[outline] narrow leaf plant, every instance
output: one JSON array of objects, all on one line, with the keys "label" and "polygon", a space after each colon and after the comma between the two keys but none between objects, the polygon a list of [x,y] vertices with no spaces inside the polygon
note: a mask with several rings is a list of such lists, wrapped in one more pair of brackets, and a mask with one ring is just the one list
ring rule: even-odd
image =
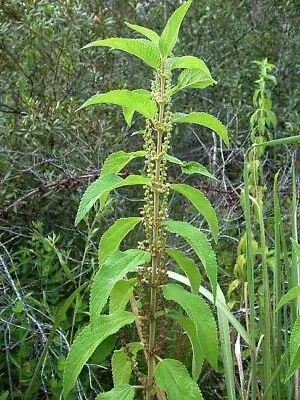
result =
[{"label": "narrow leaf plant", "polygon": [[[84,47],[105,47],[126,52],[137,57],[153,70],[154,75],[150,91],[143,88],[134,90],[121,89],[95,95],[85,102],[81,108],[106,103],[121,106],[126,123],[131,126],[135,112],[145,118],[143,134],[144,149],[129,153],[120,151],[110,155],[104,163],[99,178],[88,187],[81,200],[76,218],[76,224],[80,223],[97,202],[102,209],[112,192],[126,186],[140,185],[144,190],[143,207],[140,215],[116,220],[102,236],[99,246],[99,267],[92,279],[90,291],[90,322],[76,337],[71,347],[65,363],[63,393],[66,400],[74,387],[81,371],[89,358],[105,339],[119,331],[121,347],[114,352],[112,359],[112,371],[114,388],[97,396],[97,400],[113,399],[182,400],[203,400],[198,381],[204,363],[208,363],[213,369],[218,370],[219,349],[217,327],[213,312],[199,292],[201,275],[206,277],[215,301],[217,293],[217,262],[210,240],[199,228],[185,221],[174,221],[169,218],[168,202],[170,191],[179,196],[184,196],[206,220],[214,240],[218,240],[218,221],[213,207],[201,191],[186,184],[168,183],[167,163],[177,164],[185,175],[198,174],[213,178],[206,168],[196,162],[184,162],[169,154],[171,137],[174,124],[197,124],[212,130],[228,145],[228,137],[226,127],[213,116],[203,112],[182,113],[172,111],[172,98],[184,90],[203,89],[216,83],[204,61],[193,56],[176,57],[173,53],[181,24],[193,0],[188,0],[175,11],[168,21],[160,36],[148,28],[126,23],[142,39],[110,38],[93,42]],[[184,365],[182,361],[171,357],[170,346],[167,339],[174,334],[168,329],[176,324],[186,334],[190,342],[193,357],[191,365]],[[125,236],[142,223],[144,235],[137,244],[137,248],[121,251],[119,247]],[[176,283],[169,283],[168,270],[169,261],[178,266],[190,281],[191,291]],[[129,175],[124,180],[119,174],[128,163],[137,158],[144,158],[145,174]],[[195,259],[187,257],[185,253],[170,246],[173,234],[181,237],[194,251]],[[135,327],[135,335],[127,335],[124,327],[131,324]],[[180,70],[173,79],[172,73]]]}]

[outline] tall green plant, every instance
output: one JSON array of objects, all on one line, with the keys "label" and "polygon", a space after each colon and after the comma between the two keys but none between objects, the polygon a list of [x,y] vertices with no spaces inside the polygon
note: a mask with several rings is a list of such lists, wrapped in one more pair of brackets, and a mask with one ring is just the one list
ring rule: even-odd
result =
[{"label": "tall green plant", "polygon": [[[190,123],[204,126],[214,131],[228,144],[228,138],[225,126],[213,116],[203,112],[172,113],[172,97],[183,90],[202,89],[215,84],[209,70],[203,61],[193,56],[175,57],[173,51],[182,21],[193,0],[189,0],[177,9],[170,18],[160,36],[148,28],[127,23],[130,28],[147,39],[110,38],[91,43],[85,48],[102,46],[124,51],[137,57],[154,70],[154,77],[151,87],[151,92],[145,89],[130,90],[124,89],[97,94],[84,103],[81,108],[102,103],[116,104],[122,107],[125,120],[130,127],[135,113],[139,113],[145,118],[144,141],[144,150],[128,153],[121,151],[110,155],[104,164],[100,176],[86,191],[81,201],[76,219],[78,225],[97,201],[103,207],[111,192],[129,185],[141,185],[144,189],[144,205],[141,216],[118,219],[102,237],[99,246],[99,268],[92,280],[90,300],[90,324],[80,332],[73,343],[67,358],[64,374],[64,397],[66,398],[74,386],[82,368],[94,351],[107,338],[129,324],[135,324],[137,335],[132,343],[125,342],[123,333],[122,348],[114,353],[112,360],[114,387],[111,391],[98,395],[97,400],[114,399],[132,399],[141,392],[141,397],[148,399],[190,400],[203,399],[197,383],[205,359],[217,371],[219,353],[216,322],[208,305],[197,293],[200,285],[199,272],[194,261],[178,250],[167,246],[168,233],[181,236],[192,248],[201,262],[216,298],[217,290],[217,267],[216,258],[208,238],[196,227],[188,223],[168,219],[168,198],[170,190],[186,197],[207,220],[216,241],[218,236],[218,224],[214,209],[201,191],[184,184],[169,184],[167,178],[167,162],[179,164],[184,172],[191,173],[191,169],[188,164],[168,155],[173,125]],[[192,377],[185,366],[178,360],[168,358],[167,329],[169,320],[173,320],[187,333],[193,350]],[[179,285],[168,283],[167,262],[169,258],[174,260],[191,281],[192,293]],[[144,229],[144,238],[138,243],[138,248],[120,252],[119,245],[128,233],[142,222]],[[131,160],[144,157],[146,175],[130,175],[124,179],[119,176],[120,172]],[[191,163],[192,172],[208,175],[208,171],[198,163]],[[172,71],[181,70],[174,85],[172,78]],[[177,303],[182,311],[178,312],[168,305]],[[144,356],[144,362],[138,354],[142,349]],[[126,311],[129,302],[132,311]]]}]

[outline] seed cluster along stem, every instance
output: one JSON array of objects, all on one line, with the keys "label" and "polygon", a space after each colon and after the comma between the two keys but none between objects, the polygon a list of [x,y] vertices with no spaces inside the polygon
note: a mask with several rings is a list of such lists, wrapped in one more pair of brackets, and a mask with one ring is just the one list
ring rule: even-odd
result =
[{"label": "seed cluster along stem", "polygon": [[164,267],[160,264],[163,264],[162,255],[165,251],[163,234],[162,233],[163,229],[162,222],[165,216],[165,210],[162,206],[162,200],[161,196],[166,177],[163,171],[162,160],[166,149],[163,145],[166,139],[165,134],[166,125],[165,120],[165,108],[167,100],[166,95],[166,74],[163,62],[161,69],[158,71],[159,93],[153,93],[159,106],[158,115],[156,119],[152,121],[153,125],[153,132],[156,136],[156,146],[154,160],[154,174],[152,183],[153,203],[152,236],[150,250],[152,255],[151,270],[149,279],[150,289],[150,296],[148,317],[149,321],[148,354],[147,367],[148,365],[146,396],[147,399],[154,399],[155,393],[154,377],[157,354],[156,338],[157,322],[156,316],[157,308],[157,297],[160,284],[159,276],[163,273]]}]

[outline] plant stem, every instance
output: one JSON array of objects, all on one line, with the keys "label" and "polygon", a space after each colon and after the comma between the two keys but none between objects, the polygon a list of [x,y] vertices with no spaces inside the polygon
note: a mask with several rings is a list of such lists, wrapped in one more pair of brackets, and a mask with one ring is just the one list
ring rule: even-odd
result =
[{"label": "plant stem", "polygon": [[149,338],[148,351],[149,355],[148,362],[147,388],[146,395],[147,399],[153,398],[154,386],[155,359],[156,319],[157,293],[158,288],[157,281],[157,277],[160,265],[160,242],[159,234],[161,229],[160,206],[160,194],[161,172],[160,168],[161,164],[162,144],[163,136],[163,128],[165,105],[164,99],[165,95],[165,82],[164,69],[163,66],[159,74],[160,82],[160,93],[159,114],[156,126],[157,138],[155,168],[155,176],[153,184],[153,227],[152,256],[150,297],[149,314]]}]

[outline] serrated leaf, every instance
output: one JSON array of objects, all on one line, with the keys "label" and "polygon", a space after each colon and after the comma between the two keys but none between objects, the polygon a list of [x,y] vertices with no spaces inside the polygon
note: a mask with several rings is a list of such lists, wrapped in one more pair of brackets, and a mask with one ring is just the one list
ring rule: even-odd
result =
[{"label": "serrated leaf", "polygon": [[127,235],[130,231],[134,229],[137,224],[142,221],[142,217],[131,217],[127,218],[121,218],[114,222],[114,223],[102,236],[99,244],[98,255],[99,265],[101,265],[106,259],[109,256],[116,250],[117,250],[121,242]]},{"label": "serrated leaf", "polygon": [[65,400],[76,383],[77,378],[86,362],[100,344],[102,342],[109,336],[117,332],[119,329],[128,324],[133,323],[136,317],[133,313],[126,312],[122,312],[109,315],[105,315],[98,317],[95,329],[91,330],[91,324],[84,328],[78,335],[72,345],[66,360],[64,372],[63,387],[63,393]]},{"label": "serrated leaf", "polygon": [[123,384],[119,385],[110,391],[105,393],[101,393],[101,394],[97,396],[95,400],[133,400],[135,392],[133,387],[127,384]]},{"label": "serrated leaf", "polygon": [[177,40],[180,27],[182,23],[183,19],[189,8],[193,0],[188,0],[188,1],[175,10],[175,11],[169,19],[161,35],[159,42],[159,47],[163,56],[169,56],[171,53],[175,45]]},{"label": "serrated leaf", "polygon": [[126,25],[133,30],[141,34],[146,37],[150,40],[157,45],[159,42],[160,37],[159,36],[157,33],[150,29],[142,26],[125,22]]},{"label": "serrated leaf", "polygon": [[207,275],[212,287],[212,291],[214,295],[214,299],[216,297],[217,283],[217,263],[215,254],[212,248],[210,243],[204,234],[198,229],[190,224],[186,222],[168,220],[164,223],[166,227],[169,232],[177,234],[181,236],[188,242],[195,252],[201,261],[205,269]]},{"label": "serrated leaf", "polygon": [[149,40],[141,39],[115,38],[106,39],[95,41],[85,46],[84,48],[95,47],[110,47],[111,49],[120,50],[124,51],[137,57],[143,61],[148,65],[153,68],[158,69],[160,65],[160,56],[159,51],[156,45]]},{"label": "serrated leaf", "polygon": [[185,184],[170,184],[170,188],[179,193],[180,193],[188,199],[194,206],[205,218],[208,223],[214,239],[217,244],[219,232],[218,220],[214,209],[209,201],[200,190],[197,189]]},{"label": "serrated leaf", "polygon": [[102,175],[88,187],[83,196],[80,203],[75,221],[75,225],[78,225],[79,223],[86,215],[92,207],[101,197],[115,189],[126,186],[135,185],[148,185],[151,183],[150,179],[139,175],[129,175],[127,178],[123,179],[118,176],[114,174],[109,173],[109,174]]},{"label": "serrated leaf", "polygon": [[[112,358],[112,365],[113,377],[114,385],[116,386],[123,383],[129,383],[130,378],[132,371],[132,363],[123,347],[119,350],[116,350]],[[133,356],[133,362],[137,353],[137,352],[143,349],[143,344],[139,342],[129,343],[130,352],[131,352]]]},{"label": "serrated leaf", "polygon": [[299,368],[300,370],[300,316],[298,316],[293,327],[291,334],[289,345],[290,360],[290,364],[286,377],[286,382]]},{"label": "serrated leaf", "polygon": [[196,57],[192,56],[181,56],[183,57],[179,57],[169,58],[167,61],[168,66],[171,70],[174,69],[200,69],[208,76],[210,76],[210,72],[204,61]]},{"label": "serrated leaf", "polygon": [[76,227],[79,223],[86,215],[99,198],[104,194],[113,190],[119,184],[122,182],[122,178],[114,174],[106,174],[105,176],[101,176],[88,187],[83,196],[80,203],[77,213],[75,221],[75,225]]},{"label": "serrated leaf", "polygon": [[158,387],[164,390],[167,394],[168,400],[203,400],[202,395],[198,386],[192,379],[189,375],[187,370],[185,366],[177,360],[169,359],[164,359],[157,364],[155,372],[155,381]]},{"label": "serrated leaf", "polygon": [[187,334],[192,347],[193,354],[192,367],[192,374],[193,380],[197,382],[199,378],[201,371],[204,359],[203,352],[197,335],[197,331],[194,323],[190,319],[182,317],[174,313],[173,312],[170,316],[178,323]]},{"label": "serrated leaf", "polygon": [[215,370],[218,370],[218,340],[217,327],[212,313],[209,307],[203,299],[198,295],[186,291],[182,286],[175,284],[168,284],[162,289],[166,300],[171,300],[177,302],[185,311],[194,324],[197,332],[197,336],[202,349],[202,353],[205,358]]},{"label": "serrated leaf", "polygon": [[106,303],[113,287],[119,280],[123,279],[128,272],[136,271],[140,265],[150,262],[151,258],[150,253],[142,250],[132,249],[125,252],[117,251],[110,256],[100,268],[96,274],[91,285],[90,304],[90,316],[92,328],[94,328],[97,321],[98,317]]},{"label": "serrated leaf", "polygon": [[105,93],[97,94],[93,96],[84,103],[78,110],[92,105],[103,104],[111,104],[118,105],[122,107],[126,107],[130,109],[138,112],[146,118],[151,119],[156,115],[157,109],[156,102],[152,100],[150,92],[143,91],[137,90],[132,91],[125,89],[120,90],[113,90],[109,92]]},{"label": "serrated leaf", "polygon": [[194,261],[186,256],[184,253],[178,250],[174,249],[167,249],[166,252],[178,265],[183,271],[189,280],[190,282],[191,288],[193,293],[198,294],[199,289],[201,280],[201,277],[200,272]]},{"label": "serrated leaf", "polygon": [[137,281],[136,277],[128,280],[121,280],[116,283],[112,289],[110,297],[109,310],[110,313],[112,313],[120,311],[124,311],[127,304],[132,294],[133,294],[134,286]]},{"label": "serrated leaf", "polygon": [[199,68],[186,69],[179,75],[178,80],[176,86],[171,89],[170,94],[174,94],[184,89],[203,89],[207,87],[217,83],[211,76],[209,70],[202,67],[201,69]]},{"label": "serrated leaf", "polygon": [[197,162],[191,161],[190,162],[186,162],[182,167],[182,172],[189,175],[194,174],[199,174],[208,177],[208,178],[216,180],[216,178],[201,164]]},{"label": "serrated leaf", "polygon": [[187,162],[181,160],[176,157],[167,154],[165,157],[169,162],[179,165],[181,168],[183,173],[190,175],[191,174],[200,174],[204,176],[208,177],[212,179],[216,179],[202,164],[193,161]]},{"label": "serrated leaf", "polygon": [[121,150],[122,151],[119,151],[109,155],[106,159],[102,167],[101,171],[101,175],[112,174],[116,174],[120,172],[128,163],[137,158],[145,157],[146,153],[146,152],[142,150],[128,153]]},{"label": "serrated leaf", "polygon": [[178,123],[186,123],[197,124],[208,128],[217,133],[227,146],[229,146],[229,140],[227,130],[225,126],[215,117],[209,114],[202,112],[192,112],[194,113],[186,114],[178,113],[173,115],[173,122]]},{"label": "serrated leaf", "polygon": [[300,297],[300,286],[296,286],[296,287],[290,289],[280,300],[276,308],[276,310],[280,309],[281,307],[289,302],[294,299],[298,297]]}]

